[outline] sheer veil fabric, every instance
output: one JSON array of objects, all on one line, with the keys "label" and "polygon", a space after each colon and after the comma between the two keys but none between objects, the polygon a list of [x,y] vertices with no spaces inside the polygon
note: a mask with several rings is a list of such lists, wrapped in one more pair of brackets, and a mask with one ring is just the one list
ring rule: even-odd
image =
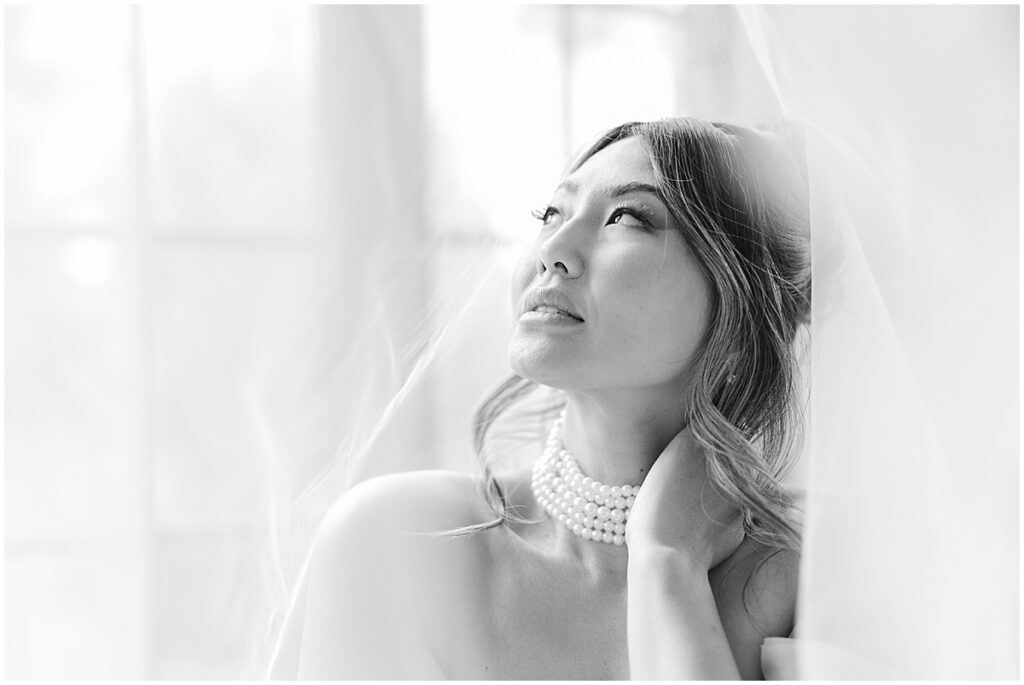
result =
[{"label": "sheer veil fabric", "polygon": [[[797,625],[793,637],[767,640],[761,654],[767,677],[810,679],[907,678],[1016,678],[1019,666],[1018,569],[1018,7],[757,7],[745,6],[717,16],[707,35],[728,36],[739,49],[725,56],[710,45],[702,68],[688,78],[695,105],[690,111],[664,113],[746,124],[792,121],[802,128],[809,181],[813,260],[813,311],[808,358],[809,396],[804,457],[793,484],[804,492],[805,524]],[[503,247],[493,248],[490,261],[448,271],[447,281],[419,310],[419,317],[389,326],[386,312],[365,313],[365,338],[328,369],[307,353],[305,368],[284,387],[273,384],[255,409],[278,454],[315,454],[303,472],[294,467],[271,481],[281,535],[277,562],[282,607],[302,604],[293,590],[319,518],[349,484],[375,472],[374,455],[404,455],[392,470],[421,468],[432,436],[416,419],[417,395],[440,357],[471,352],[460,347],[460,332],[479,324],[493,297],[504,297]],[[344,425],[320,432],[314,446],[296,418],[299,404],[307,410],[302,426],[325,425],[345,407]],[[300,380],[330,378],[308,394]],[[394,259],[383,243],[368,259]],[[527,460],[539,442],[518,446]],[[462,469],[469,471],[468,430]],[[468,425],[468,416],[444,419]],[[274,379],[288,375],[276,366]]]},{"label": "sheer veil fabric", "polygon": [[[805,125],[812,234],[813,303],[805,534],[796,641],[769,640],[763,651],[769,673],[789,656],[792,668],[775,674],[803,678],[1004,678],[1018,675],[1018,620],[1017,317],[1018,106],[1016,8],[829,8],[740,11],[740,17],[785,117]],[[836,38],[863,48],[827,51],[822,47]],[[822,29],[824,35],[796,30],[802,23]],[[842,25],[843,38],[827,29]]]}]

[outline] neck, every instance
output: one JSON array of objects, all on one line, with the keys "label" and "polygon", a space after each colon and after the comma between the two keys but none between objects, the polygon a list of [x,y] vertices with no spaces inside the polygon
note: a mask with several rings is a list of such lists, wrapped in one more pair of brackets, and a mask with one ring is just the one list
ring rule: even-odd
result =
[{"label": "neck", "polygon": [[651,466],[671,440],[685,425],[685,406],[681,392],[632,391],[627,393],[590,394],[569,393],[563,436],[564,446],[576,459],[583,474],[609,485],[641,484]]}]

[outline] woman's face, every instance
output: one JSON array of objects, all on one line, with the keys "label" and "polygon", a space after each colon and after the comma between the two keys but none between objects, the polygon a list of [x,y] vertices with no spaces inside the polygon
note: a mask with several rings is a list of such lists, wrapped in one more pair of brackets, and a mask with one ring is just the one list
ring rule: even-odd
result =
[{"label": "woman's face", "polygon": [[617,141],[595,154],[560,184],[544,214],[538,237],[523,254],[514,272],[512,288],[514,325],[509,347],[509,363],[518,374],[548,386],[583,391],[648,388],[677,392],[688,382],[688,364],[704,335],[709,307],[708,281],[657,193],[652,163],[639,138]]}]

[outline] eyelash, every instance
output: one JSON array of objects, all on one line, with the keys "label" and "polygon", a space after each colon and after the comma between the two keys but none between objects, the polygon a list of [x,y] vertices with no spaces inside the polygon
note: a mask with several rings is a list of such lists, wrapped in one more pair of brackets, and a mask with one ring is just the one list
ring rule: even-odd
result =
[{"label": "eyelash", "polygon": [[649,207],[643,204],[636,204],[629,206],[619,206],[614,209],[611,216],[616,217],[623,215],[630,215],[642,224],[645,230],[651,230],[653,227],[653,219],[654,213]]},{"label": "eyelash", "polygon": [[547,207],[531,210],[531,216],[535,219],[545,224],[551,214],[557,211],[552,206],[547,206]]},{"label": "eyelash", "polygon": [[[640,204],[633,206],[629,206],[623,205],[614,207],[609,218],[611,220],[626,215],[631,216],[642,224],[643,224],[645,229],[651,229],[653,226],[652,218],[653,214],[652,210],[646,205]],[[545,225],[552,215],[560,213],[559,211],[550,205],[540,209],[535,209],[531,211],[532,217]]]}]

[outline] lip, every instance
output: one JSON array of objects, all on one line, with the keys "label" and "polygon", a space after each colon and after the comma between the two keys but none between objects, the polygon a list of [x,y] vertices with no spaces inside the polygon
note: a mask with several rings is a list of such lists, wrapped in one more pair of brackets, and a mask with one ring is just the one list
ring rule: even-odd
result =
[{"label": "lip", "polygon": [[561,321],[568,323],[581,323],[585,321],[569,297],[560,291],[549,288],[531,291],[525,298],[521,316],[532,320]]}]

